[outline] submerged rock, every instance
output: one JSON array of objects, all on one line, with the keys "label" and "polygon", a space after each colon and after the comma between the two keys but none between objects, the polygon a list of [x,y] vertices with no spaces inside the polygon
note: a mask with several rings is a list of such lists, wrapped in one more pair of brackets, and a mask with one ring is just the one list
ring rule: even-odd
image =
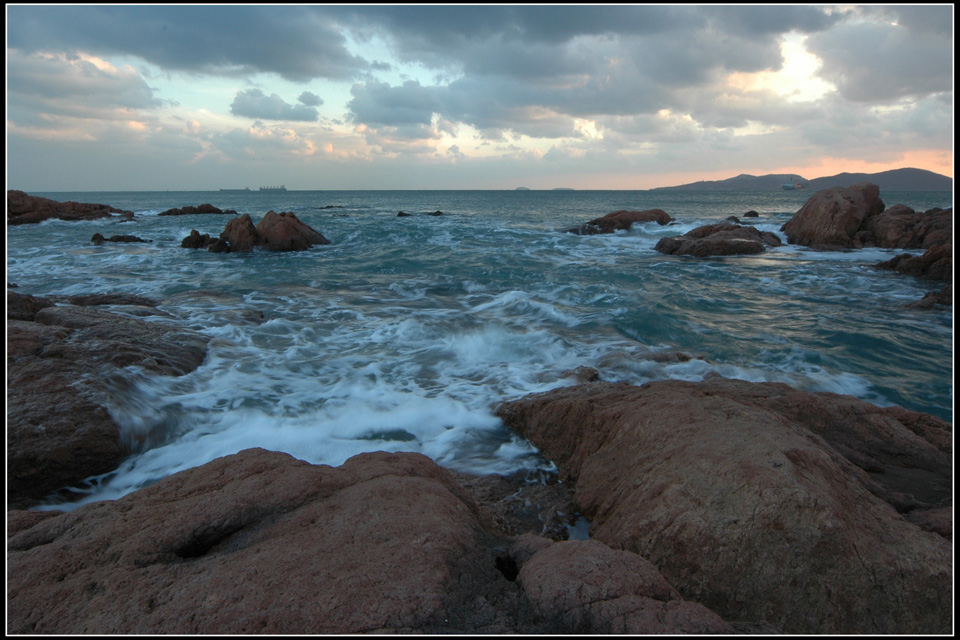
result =
[{"label": "submerged rock", "polygon": [[719,255],[755,254],[764,252],[766,246],[778,247],[782,244],[780,240],[774,233],[762,232],[754,227],[744,226],[726,221],[721,223],[701,226],[683,235],[663,238],[655,245],[655,250],[670,255],[691,255],[697,257],[705,257]]},{"label": "submerged rock", "polygon": [[[714,378],[700,383],[661,381],[639,386],[598,382],[536,394],[503,405],[496,411],[506,424],[525,437],[559,467],[563,481],[574,483],[577,508],[591,521],[591,538],[648,558],[684,597],[706,606],[730,622],[765,620],[788,633],[950,633],[952,618],[952,545],[937,529],[923,530],[929,520],[943,524],[942,509],[952,503],[952,435],[949,423],[896,407],[882,409],[848,396],[797,391],[785,385]],[[926,511],[939,515],[930,520],[919,516]]]},{"label": "submerged rock", "polygon": [[105,242],[128,243],[139,243],[152,242],[132,235],[116,235],[106,238],[101,233],[95,233],[91,240],[94,244],[101,245]]},{"label": "submerged rock", "polygon": [[619,210],[590,221],[579,227],[572,228],[567,231],[579,235],[588,235],[612,233],[616,231],[629,229],[632,224],[639,222],[656,222],[660,225],[665,225],[674,220],[667,213],[659,209],[649,209],[651,210],[637,211]]},{"label": "submerged rock", "polygon": [[60,202],[36,196],[31,196],[22,191],[14,190],[7,190],[7,225],[14,225],[32,223],[37,223],[53,218],[70,221],[81,220],[89,220],[112,217],[116,214],[125,219],[132,219],[134,214],[130,211],[126,211],[102,204],[80,203],[72,201]]}]

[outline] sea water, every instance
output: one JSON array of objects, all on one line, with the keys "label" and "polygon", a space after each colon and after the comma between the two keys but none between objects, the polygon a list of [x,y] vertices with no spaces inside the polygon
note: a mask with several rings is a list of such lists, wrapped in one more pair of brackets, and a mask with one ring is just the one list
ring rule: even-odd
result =
[{"label": "sea water", "polygon": [[[896,404],[952,421],[953,334],[951,309],[915,310],[904,306],[943,285],[872,267],[904,251],[879,249],[826,253],[788,244],[757,255],[700,259],[662,255],[653,249],[658,240],[733,216],[775,234],[811,193],[651,191],[371,191],[34,193],[51,199],[101,203],[136,212],[132,223],[117,219],[7,226],[7,279],[23,293],[43,296],[106,293],[144,295],[160,301],[154,322],[172,322],[210,337],[208,355],[200,368],[182,377],[164,377],[129,368],[134,384],[113,391],[110,410],[136,452],[115,471],[87,481],[67,498],[51,495],[48,508],[71,508],[90,501],[115,498],[181,470],[254,446],[283,451],[308,462],[338,465],[357,453],[378,450],[419,452],[452,469],[476,474],[552,469],[531,444],[508,431],[492,410],[500,402],[576,383],[567,373],[579,366],[595,367],[603,380],[638,384],[661,379],[701,380],[710,373],[747,380],[783,382],[799,389],[849,394],[881,406]],[[291,211],[333,243],[301,252],[217,254],[179,247],[192,229],[218,236],[229,215],[158,216],[162,210],[205,203],[251,215],[255,223],[269,210]],[[661,208],[676,220],[668,226],[644,223],[611,235],[578,236],[564,231],[615,210]],[[880,193],[887,206],[900,202],[918,210],[952,206],[951,192]],[[150,243],[92,245],[92,234],[139,236]]]}]

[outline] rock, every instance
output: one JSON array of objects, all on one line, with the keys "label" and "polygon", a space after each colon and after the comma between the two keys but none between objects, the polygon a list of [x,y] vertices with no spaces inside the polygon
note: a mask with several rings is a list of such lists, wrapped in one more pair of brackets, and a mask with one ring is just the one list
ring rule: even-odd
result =
[{"label": "rock", "polygon": [[[535,634],[624,629],[638,632],[727,631],[734,629],[701,606],[683,601],[651,564],[627,551],[614,551],[597,542],[555,543],[528,533],[512,540],[492,530],[475,502],[450,474],[421,454],[380,452],[357,455],[339,467],[309,464],[282,453],[252,448],[176,474],[118,500],[92,503],[67,513],[8,512],[8,634],[267,634],[440,633]],[[569,612],[559,609],[564,600],[573,607]]]},{"label": "rock", "polygon": [[731,215],[726,218],[726,221],[728,221],[738,225],[741,223],[740,219],[735,216]]},{"label": "rock", "polygon": [[952,285],[949,285],[938,291],[927,293],[922,299],[907,305],[907,308],[926,309],[932,309],[938,306],[952,306]]},{"label": "rock", "polygon": [[399,211],[397,215],[397,217],[411,217],[411,214],[407,213],[403,211]]},{"label": "rock", "polygon": [[889,248],[916,249],[927,249],[936,245],[952,243],[952,209],[936,209],[921,213],[901,204],[897,204],[880,213],[866,218],[856,236],[856,241],[865,246],[873,246]]},{"label": "rock", "polygon": [[110,395],[127,380],[122,368],[133,365],[158,375],[182,375],[200,366],[205,356],[207,338],[163,323],[142,320],[85,307],[55,306],[49,301],[8,291],[7,360],[7,487],[9,506],[28,506],[55,490],[114,469],[131,450],[133,435],[123,437],[108,409]]},{"label": "rock", "polygon": [[189,248],[193,249],[208,248],[218,241],[207,234],[202,235],[195,229],[190,231],[190,235],[182,240],[181,245],[182,248]]},{"label": "rock", "polygon": [[756,218],[754,217],[759,217],[759,213],[753,210],[751,210],[746,212],[742,215],[745,217],[751,217]]},{"label": "rock", "polygon": [[427,214],[434,217],[443,215],[443,212],[439,210]]},{"label": "rock", "polygon": [[230,251],[239,252],[249,252],[253,250],[253,247],[260,243],[260,239],[255,227],[249,214],[244,214],[238,218],[235,218],[229,221],[220,235],[219,239],[227,244]]},{"label": "rock", "polygon": [[654,221],[661,225],[665,225],[673,220],[667,213],[659,209],[651,209],[642,211],[633,211],[621,210],[610,213],[600,218],[594,219],[579,227],[572,228],[567,231],[579,235],[589,235],[611,233],[616,231],[629,229],[632,224],[638,222],[649,222]]},{"label": "rock", "polygon": [[566,628],[581,634],[703,634],[734,633],[733,627],[707,608],[684,600],[651,563],[636,554],[612,548],[593,540],[554,543],[538,551],[522,565],[517,579],[537,609]]},{"label": "rock", "polygon": [[222,210],[208,203],[195,206],[186,206],[182,208],[172,208],[158,214],[160,216],[175,216],[184,215],[207,214],[230,214],[235,215],[238,213],[234,210]]},{"label": "rock", "polygon": [[697,257],[703,257],[719,255],[756,254],[764,252],[766,246],[781,246],[781,242],[775,234],[768,232],[762,232],[754,227],[742,226],[725,221],[721,223],[701,226],[681,236],[661,238],[655,247],[657,251],[670,255],[691,255]]},{"label": "rock", "polygon": [[[946,538],[920,529],[920,513],[941,508],[952,500],[951,426],[931,416],[894,408],[882,409],[848,396],[796,391],[785,385],[717,378],[698,383],[660,380],[639,387],[598,382],[533,395],[498,407],[497,415],[559,466],[563,482],[574,484],[577,507],[591,522],[591,538],[649,559],[684,597],[704,605],[731,623],[765,620],[788,633],[948,633],[952,626],[952,545]],[[898,510],[912,515],[917,524],[907,521]]]},{"label": "rock", "polygon": [[875,268],[883,270],[894,270],[901,274],[938,280],[952,283],[952,244],[931,246],[922,256],[913,256],[909,254],[901,254],[889,260],[875,265]]},{"label": "rock", "polygon": [[295,251],[304,250],[315,245],[327,245],[331,243],[325,237],[302,222],[291,212],[277,213],[270,210],[257,225],[255,231],[259,238],[259,242],[267,251]]},{"label": "rock", "polygon": [[879,197],[879,186],[865,182],[853,185],[849,188],[835,187],[819,191],[809,198],[800,210],[780,229],[786,233],[789,243],[824,249],[860,248],[862,244],[856,235],[865,219],[870,216],[883,212],[885,206]]},{"label": "rock", "polygon": [[112,217],[116,214],[126,219],[132,219],[134,213],[102,204],[80,203],[72,201],[60,202],[45,198],[29,195],[22,191],[14,190],[7,190],[7,225],[14,225],[30,223],[37,223],[53,218],[70,221],[81,220],[89,220]]},{"label": "rock", "polygon": [[99,233],[95,233],[91,240],[94,244],[101,245],[105,242],[115,242],[126,243],[137,242],[141,243],[146,242],[151,242],[148,240],[144,240],[136,236],[128,235],[116,235],[106,238]]}]

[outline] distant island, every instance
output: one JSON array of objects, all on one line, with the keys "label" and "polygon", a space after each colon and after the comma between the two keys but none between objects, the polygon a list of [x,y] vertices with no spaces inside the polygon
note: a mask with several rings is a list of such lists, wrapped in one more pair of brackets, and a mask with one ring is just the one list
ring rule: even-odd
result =
[{"label": "distant island", "polygon": [[519,191],[530,191],[531,189],[527,187],[517,187],[516,190]]},{"label": "distant island", "polygon": [[846,187],[859,182],[867,181],[878,185],[882,191],[953,191],[953,179],[930,171],[913,168],[903,168],[876,173],[842,173],[832,176],[808,180],[795,174],[770,174],[762,176],[743,174],[725,180],[713,181],[704,181],[676,186],[655,188],[651,190],[753,191],[782,190],[785,184],[798,184],[801,188],[814,191],[839,186]]}]

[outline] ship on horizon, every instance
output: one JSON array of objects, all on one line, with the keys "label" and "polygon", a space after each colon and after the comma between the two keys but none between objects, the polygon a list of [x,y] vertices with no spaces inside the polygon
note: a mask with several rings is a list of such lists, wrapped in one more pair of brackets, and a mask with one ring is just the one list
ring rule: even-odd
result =
[{"label": "ship on horizon", "polygon": [[283,185],[273,187],[275,186],[269,186],[265,187],[263,186],[259,187],[259,191],[264,192],[284,192],[288,189]]}]

